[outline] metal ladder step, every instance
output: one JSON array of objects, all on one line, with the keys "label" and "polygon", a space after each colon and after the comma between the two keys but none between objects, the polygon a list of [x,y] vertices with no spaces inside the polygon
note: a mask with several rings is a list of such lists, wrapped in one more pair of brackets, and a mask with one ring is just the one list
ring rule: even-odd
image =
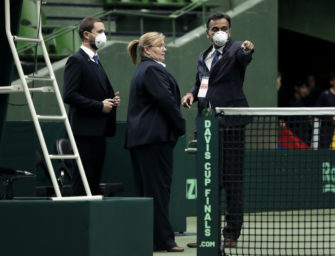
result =
[{"label": "metal ladder step", "polygon": [[57,115],[59,116],[55,115],[36,115],[36,117],[40,120],[66,120],[66,116],[63,116],[59,115],[61,116]]},{"label": "metal ladder step", "polygon": [[1,86],[0,89],[0,94],[5,93],[3,94],[18,92],[22,92],[23,90],[23,89],[21,85],[11,85],[9,86]]},{"label": "metal ladder step", "polygon": [[13,36],[13,38],[15,41],[19,41],[34,42],[38,43],[42,42],[42,39],[38,38],[27,37],[17,36]]},{"label": "metal ladder step", "polygon": [[68,154],[70,155],[53,155],[51,154],[49,155],[50,159],[77,159],[78,157],[78,155]]},{"label": "metal ladder step", "polygon": [[53,81],[56,79],[46,76],[36,76],[28,75],[24,77],[28,80],[41,81]]},{"label": "metal ladder step", "polygon": [[30,88],[29,89],[30,92],[44,92],[42,93],[49,92],[54,92],[54,90],[52,86],[43,86],[45,87]]},{"label": "metal ladder step", "polygon": [[[55,79],[49,76],[41,76],[27,75],[25,76],[26,80],[37,81],[44,81],[53,82]],[[51,86],[42,86],[44,87],[29,88],[29,91],[34,92],[54,92],[54,88]]]}]

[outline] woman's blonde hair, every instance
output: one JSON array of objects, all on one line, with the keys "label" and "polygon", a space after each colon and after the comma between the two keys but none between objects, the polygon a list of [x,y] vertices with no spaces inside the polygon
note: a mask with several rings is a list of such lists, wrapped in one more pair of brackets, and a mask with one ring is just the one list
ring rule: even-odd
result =
[{"label": "woman's blonde hair", "polygon": [[137,61],[137,47],[139,51],[139,55],[142,56],[144,55],[144,47],[148,47],[153,46],[153,43],[158,40],[163,40],[166,38],[165,37],[162,33],[156,32],[149,32],[142,35],[139,40],[132,40],[128,45],[127,49],[130,56],[133,64],[136,65]]}]

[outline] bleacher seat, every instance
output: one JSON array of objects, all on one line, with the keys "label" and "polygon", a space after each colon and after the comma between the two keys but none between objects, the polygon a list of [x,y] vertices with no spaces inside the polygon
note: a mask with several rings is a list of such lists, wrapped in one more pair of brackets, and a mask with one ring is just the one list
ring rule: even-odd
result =
[{"label": "bleacher seat", "polygon": [[[19,34],[20,36],[36,38],[38,35],[38,19],[36,2],[28,0],[23,0],[20,21]],[[19,41],[17,44],[18,49],[27,45],[32,44],[28,42]],[[42,25],[46,23],[46,17],[43,12],[42,10],[41,13],[41,21]],[[30,49],[24,52],[24,54],[30,54],[34,53],[34,48],[30,48]],[[38,48],[37,55],[42,55],[41,48],[39,45]],[[46,45],[48,49],[48,44],[46,44]]]},{"label": "bleacher seat", "polygon": [[[21,15],[20,20],[20,25],[35,27],[39,26],[38,25],[37,14],[37,9],[36,2],[35,2],[28,0],[23,0],[22,7]],[[42,24],[46,24],[46,17],[42,9],[41,12],[41,22]]]}]

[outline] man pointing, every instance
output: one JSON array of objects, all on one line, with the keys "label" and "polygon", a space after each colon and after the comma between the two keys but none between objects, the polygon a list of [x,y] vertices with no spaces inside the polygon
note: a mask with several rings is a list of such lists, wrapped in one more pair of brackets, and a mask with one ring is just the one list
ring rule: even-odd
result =
[{"label": "man pointing", "polygon": [[[201,113],[204,108],[228,107],[248,107],[248,103],[242,88],[247,65],[251,62],[254,49],[253,43],[247,40],[243,42],[235,41],[231,38],[231,19],[226,13],[214,13],[209,18],[206,25],[207,27],[206,31],[207,37],[213,44],[202,52],[198,59],[196,81],[194,87],[182,98],[182,105],[187,108],[191,108],[192,103],[198,100],[198,117]],[[223,247],[236,247],[238,238],[240,234],[243,222],[243,170],[245,125],[251,120],[248,118],[243,118],[232,117],[232,118],[220,118],[220,150],[220,165],[223,188],[226,190],[226,208],[225,218],[226,224],[223,230],[224,241]],[[188,247],[196,247],[196,243],[189,243]]]}]

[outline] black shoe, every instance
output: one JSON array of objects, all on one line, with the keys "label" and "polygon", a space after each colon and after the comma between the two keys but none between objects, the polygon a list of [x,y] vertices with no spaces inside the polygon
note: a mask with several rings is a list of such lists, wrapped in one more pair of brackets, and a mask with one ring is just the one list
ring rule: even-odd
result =
[{"label": "black shoe", "polygon": [[233,239],[234,238],[225,237],[224,240],[223,244],[224,248],[236,248],[237,246],[237,240]]},{"label": "black shoe", "polygon": [[197,248],[197,243],[195,242],[190,242],[192,243],[187,243],[187,246],[190,248]]},{"label": "black shoe", "polygon": [[184,252],[184,248],[177,246],[167,249],[167,252]]}]

